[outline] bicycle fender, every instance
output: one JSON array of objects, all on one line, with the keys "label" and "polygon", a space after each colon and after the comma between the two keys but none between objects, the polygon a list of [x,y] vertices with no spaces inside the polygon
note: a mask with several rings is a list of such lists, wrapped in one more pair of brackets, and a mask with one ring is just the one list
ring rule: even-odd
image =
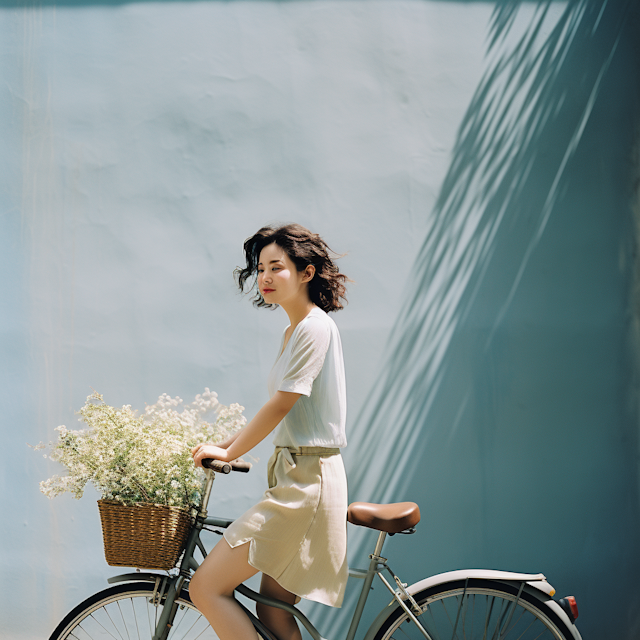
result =
[{"label": "bicycle fender", "polygon": [[132,573],[122,574],[108,578],[107,582],[110,584],[114,584],[122,582],[133,582],[137,581],[150,582],[155,582],[159,578],[169,577],[165,574],[136,572]]},{"label": "bicycle fender", "polygon": [[526,583],[534,589],[542,592],[551,597],[555,594],[555,589],[546,581],[546,577],[542,574],[531,574],[508,572],[496,570],[456,570],[432,576],[413,584],[407,588],[407,592],[411,595],[428,588],[445,583],[461,580],[470,579],[481,579],[494,580],[506,582]]}]

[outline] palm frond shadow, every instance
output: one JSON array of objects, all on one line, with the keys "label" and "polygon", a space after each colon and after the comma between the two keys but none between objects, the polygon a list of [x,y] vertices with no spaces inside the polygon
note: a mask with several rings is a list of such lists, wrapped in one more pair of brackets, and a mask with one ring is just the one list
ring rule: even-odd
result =
[{"label": "palm frond shadow", "polygon": [[[488,357],[529,263],[552,216],[561,214],[561,203],[572,178],[572,161],[613,60],[621,37],[629,3],[600,0],[568,0],[560,14],[550,0],[538,3],[533,19],[524,26],[518,20],[520,0],[497,2],[488,28],[486,69],[458,130],[453,157],[433,211],[424,213],[432,221],[411,273],[405,296],[383,357],[380,374],[352,428],[345,458],[349,476],[350,499],[377,502],[417,500],[439,489],[451,463],[442,453],[454,438],[473,438],[478,456],[457,466],[468,481],[478,483],[480,499],[488,500],[482,488],[487,466],[494,464],[492,431],[474,432],[465,416],[471,404],[478,404],[471,368],[463,360],[477,363]],[[352,589],[342,609],[324,617],[332,631],[347,621],[358,594]],[[358,562],[370,552],[361,539],[350,541],[350,559]],[[430,557],[417,561],[427,574]],[[474,340],[470,342],[467,326],[474,326]],[[473,516],[481,520],[483,516],[479,506]]]}]

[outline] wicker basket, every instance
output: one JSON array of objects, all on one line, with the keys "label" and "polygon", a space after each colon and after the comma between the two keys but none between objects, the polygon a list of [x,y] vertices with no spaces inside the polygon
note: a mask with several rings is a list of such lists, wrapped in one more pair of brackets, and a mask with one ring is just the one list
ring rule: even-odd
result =
[{"label": "wicker basket", "polygon": [[175,566],[186,541],[191,525],[191,519],[187,510],[175,507],[147,504],[128,506],[112,500],[98,500],[101,519],[106,562],[112,566],[121,566],[151,569],[168,570]]}]

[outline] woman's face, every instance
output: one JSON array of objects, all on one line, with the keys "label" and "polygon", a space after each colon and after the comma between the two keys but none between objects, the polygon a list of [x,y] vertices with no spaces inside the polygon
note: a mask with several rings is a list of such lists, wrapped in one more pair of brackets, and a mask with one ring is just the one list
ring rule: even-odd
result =
[{"label": "woman's face", "polygon": [[305,271],[298,272],[294,263],[284,250],[278,244],[273,243],[264,247],[260,253],[258,267],[258,287],[266,303],[272,304],[285,305],[289,302],[294,302],[299,295],[307,296],[306,284],[310,279]]}]

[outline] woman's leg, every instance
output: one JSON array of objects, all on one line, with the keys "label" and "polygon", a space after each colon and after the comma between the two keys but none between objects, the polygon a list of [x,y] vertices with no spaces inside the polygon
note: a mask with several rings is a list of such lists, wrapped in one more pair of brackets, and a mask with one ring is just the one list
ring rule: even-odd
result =
[{"label": "woman's leg", "polygon": [[207,619],[221,640],[256,640],[256,632],[249,618],[238,604],[233,597],[234,588],[258,572],[248,563],[249,542],[232,549],[223,537],[208,555],[191,580],[189,588],[190,598]]},{"label": "woman's leg", "polygon": [[[259,618],[264,625],[276,635],[279,640],[303,640],[300,631],[294,616],[283,610],[257,603],[256,607],[257,613]],[[260,591],[261,593],[285,602],[289,604],[295,604],[297,600],[296,596],[283,588],[271,577],[263,574]]]}]

